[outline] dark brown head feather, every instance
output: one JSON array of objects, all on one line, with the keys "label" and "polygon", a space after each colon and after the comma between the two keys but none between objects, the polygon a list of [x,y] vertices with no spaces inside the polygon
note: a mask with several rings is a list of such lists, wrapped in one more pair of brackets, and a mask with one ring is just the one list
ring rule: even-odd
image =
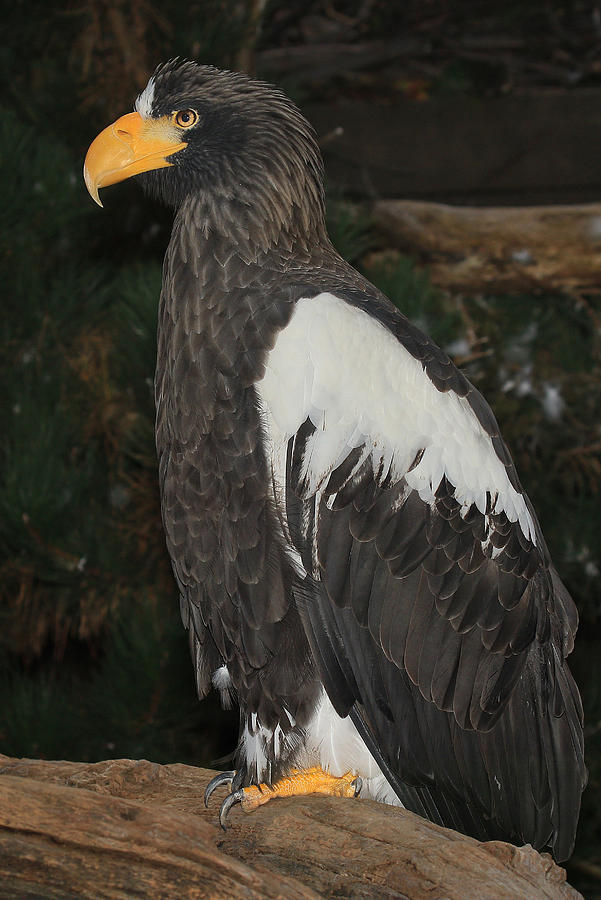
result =
[{"label": "dark brown head feather", "polygon": [[288,97],[274,86],[252,79],[245,75],[176,59],[159,66],[152,77],[153,85],[151,116],[161,117],[179,109],[194,108],[199,114],[198,125],[186,133],[187,148],[172,157],[172,166],[138,176],[144,187],[170,205],[178,207],[191,201],[199,227],[243,238],[245,232],[253,231],[255,240],[270,246],[285,232],[294,231],[298,237],[311,233],[314,239],[325,233],[324,216],[323,165],[313,129]]}]

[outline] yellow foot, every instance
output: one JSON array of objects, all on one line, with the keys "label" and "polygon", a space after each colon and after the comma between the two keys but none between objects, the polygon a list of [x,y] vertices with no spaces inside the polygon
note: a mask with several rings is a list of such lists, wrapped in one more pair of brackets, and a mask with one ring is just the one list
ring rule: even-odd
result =
[{"label": "yellow foot", "polygon": [[341,777],[337,777],[327,773],[319,767],[313,767],[305,770],[294,769],[286,776],[271,786],[266,784],[248,787],[243,789],[243,796],[240,801],[243,811],[250,812],[276,797],[287,797],[318,793],[332,796],[349,797],[356,797],[360,788],[360,780],[355,774],[348,772]]},{"label": "yellow foot", "polygon": [[[272,785],[262,784],[258,786],[251,786],[234,791],[225,798],[220,809],[220,822],[225,831],[227,817],[232,806],[239,803],[244,812],[251,812],[275,797],[286,797],[304,795],[314,793],[344,797],[356,797],[361,790],[362,782],[360,777],[350,771],[339,777],[331,775],[317,766],[304,770],[294,769],[286,776]],[[208,801],[215,788],[225,783],[231,783],[236,773],[228,772],[216,776],[208,785],[205,794],[205,805],[208,805]]]}]

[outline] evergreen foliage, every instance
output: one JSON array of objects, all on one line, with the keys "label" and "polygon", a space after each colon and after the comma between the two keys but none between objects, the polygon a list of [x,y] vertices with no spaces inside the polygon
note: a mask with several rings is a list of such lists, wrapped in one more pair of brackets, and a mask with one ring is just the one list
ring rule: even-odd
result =
[{"label": "evergreen foliage", "polygon": [[[222,745],[234,748],[237,735],[236,716],[223,716],[214,697],[199,705],[190,674],[190,662],[178,619],[156,609],[156,599],[147,597],[113,619],[99,656],[91,665],[87,657],[88,649],[84,644],[72,645],[58,668],[44,661],[29,672],[17,663],[0,670],[0,691],[2,752],[15,756],[92,761],[110,758],[147,758],[161,763],[180,762],[208,766],[215,760],[215,748]],[[215,719],[207,729],[211,715]]]}]

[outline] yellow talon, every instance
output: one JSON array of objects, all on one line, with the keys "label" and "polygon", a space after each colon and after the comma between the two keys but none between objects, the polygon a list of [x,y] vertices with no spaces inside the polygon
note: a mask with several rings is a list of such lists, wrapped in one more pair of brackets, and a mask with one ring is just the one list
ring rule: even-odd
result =
[{"label": "yellow talon", "polygon": [[[315,793],[350,798],[355,797],[361,792],[362,778],[350,771],[339,777],[327,773],[320,767],[312,767],[304,770],[294,769],[287,775],[272,785],[263,784],[239,789],[229,794],[222,803],[219,816],[221,826],[225,831],[227,818],[231,807],[239,803],[245,813],[251,812],[275,797],[285,797],[305,795]],[[213,791],[222,784],[232,783],[236,773],[232,771],[219,774],[209,782],[205,791],[205,806],[207,806]]]},{"label": "yellow talon", "polygon": [[242,809],[246,812],[252,811],[276,797],[285,797],[305,795],[314,793],[351,798],[357,795],[361,787],[359,778],[353,772],[348,772],[339,777],[327,773],[319,767],[313,767],[305,770],[294,769],[287,775],[272,785],[262,784],[258,786],[250,786],[243,789],[240,801]]}]

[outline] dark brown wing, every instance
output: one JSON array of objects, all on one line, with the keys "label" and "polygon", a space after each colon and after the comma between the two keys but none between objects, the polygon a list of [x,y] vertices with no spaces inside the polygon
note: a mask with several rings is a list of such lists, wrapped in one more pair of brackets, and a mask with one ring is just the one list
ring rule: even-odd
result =
[{"label": "dark brown wing", "polygon": [[[355,446],[317,486],[311,472],[316,426],[309,416],[288,442],[286,473],[286,519],[293,544],[299,550],[308,576],[299,608],[330,699],[341,715],[351,714],[377,759],[381,760],[404,804],[439,821],[483,837],[497,837],[551,848],[559,860],[570,854],[585,780],[580,696],[563,659],[572,649],[577,620],[575,607],[550,562],[542,535],[528,499],[524,498],[534,530],[526,537],[519,521],[510,521],[488,491],[485,510],[457,502],[456,486],[444,475],[429,503],[409,484],[411,469],[419,463],[420,451],[403,476],[392,479],[392,468],[377,471],[369,446]],[[516,491],[524,495],[493,416],[481,397],[432,344],[420,335],[424,377],[445,368],[444,391],[457,389],[472,402],[479,422],[486,429]],[[327,429],[327,409],[319,427]]]}]

